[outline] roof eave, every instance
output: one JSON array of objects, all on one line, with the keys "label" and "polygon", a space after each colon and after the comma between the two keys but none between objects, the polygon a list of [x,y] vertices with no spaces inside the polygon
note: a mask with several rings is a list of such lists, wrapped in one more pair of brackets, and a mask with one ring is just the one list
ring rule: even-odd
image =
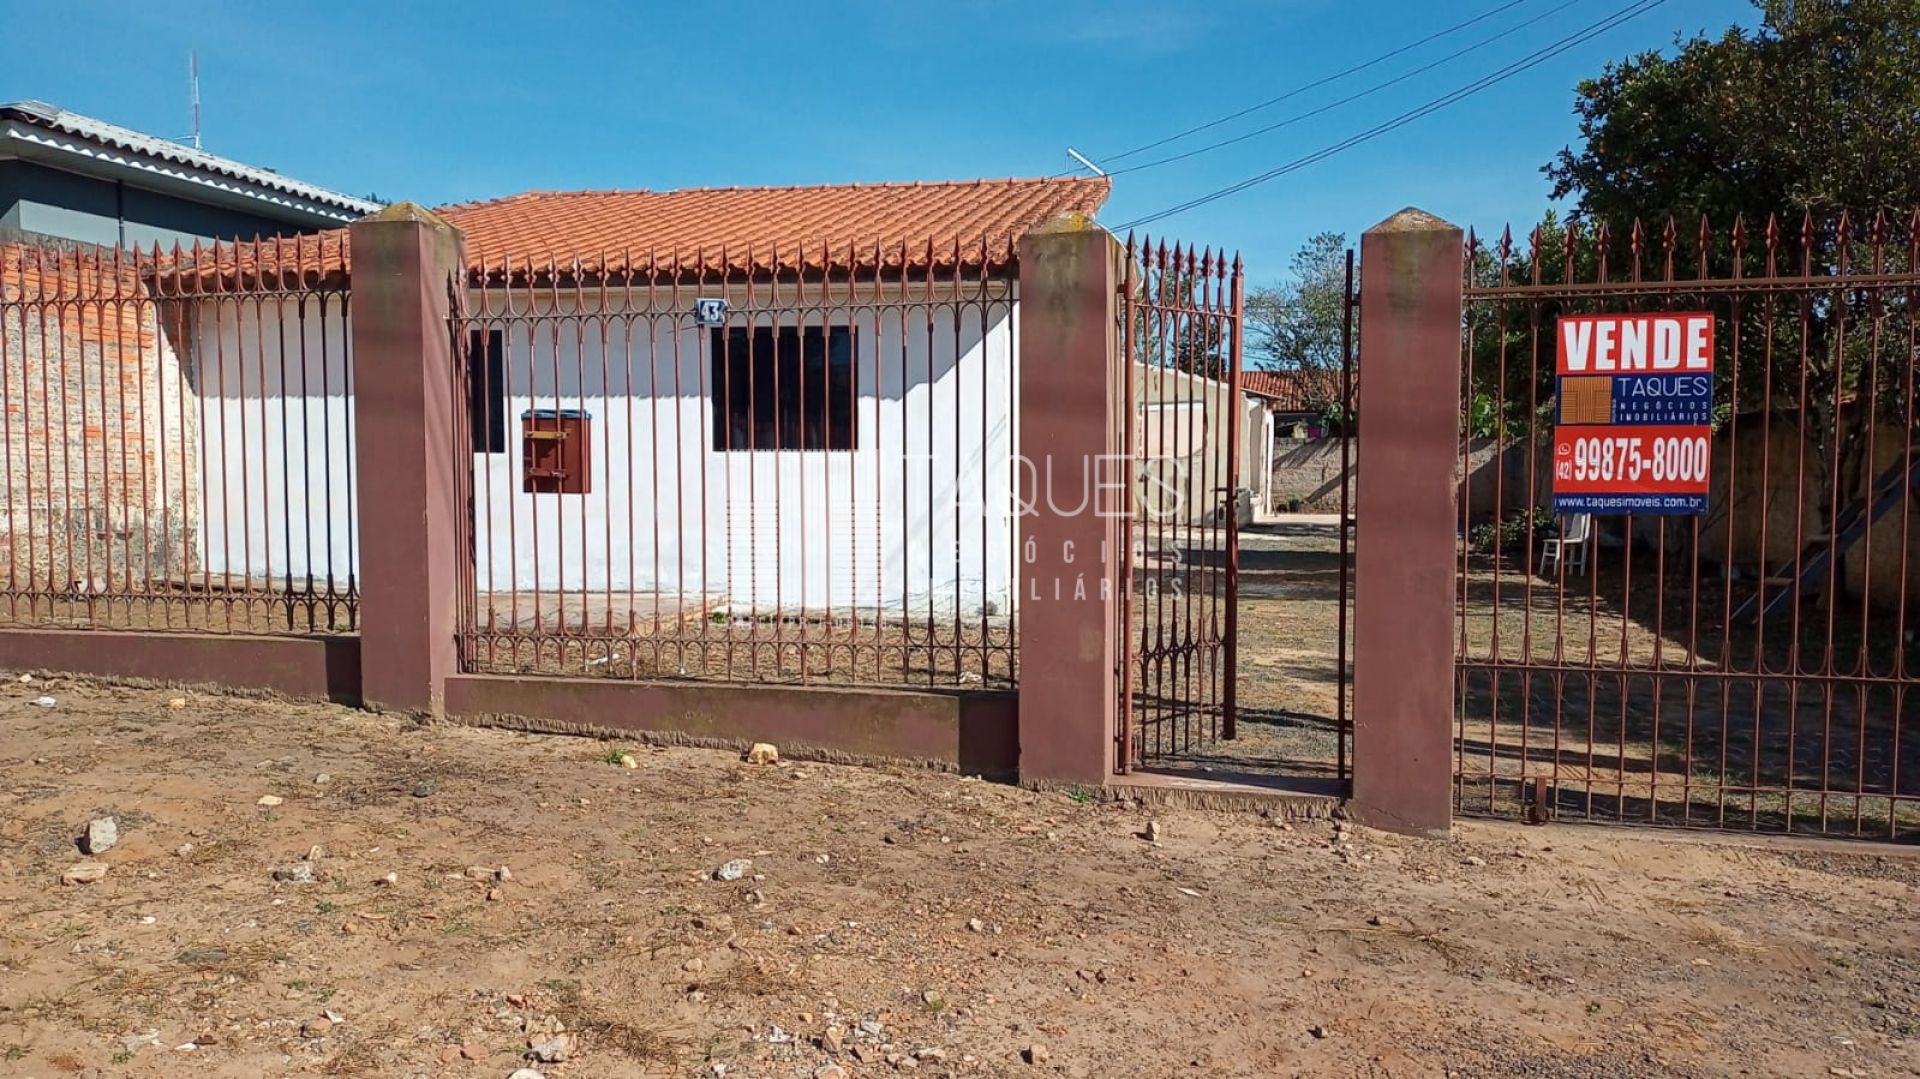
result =
[{"label": "roof eave", "polygon": [[272,185],[183,162],[170,160],[46,126],[17,116],[0,117],[0,157],[14,157],[70,172],[128,182],[147,189],[190,197],[205,203],[276,217],[294,225],[321,227],[345,224],[379,208],[372,202],[351,199],[291,180]]}]

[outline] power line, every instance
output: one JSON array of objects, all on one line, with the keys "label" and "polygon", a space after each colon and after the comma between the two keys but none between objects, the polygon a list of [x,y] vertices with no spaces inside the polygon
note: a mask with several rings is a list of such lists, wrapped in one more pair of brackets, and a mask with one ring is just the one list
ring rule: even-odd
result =
[{"label": "power line", "polygon": [[1345,97],[1265,126],[1213,143],[1139,164],[1111,170],[1106,174],[1116,176],[1173,163],[1245,141],[1336,109],[1426,73],[1521,31],[1575,5],[1580,0],[1565,0],[1557,6],[1524,21],[1424,65]]},{"label": "power line", "polygon": [[1106,161],[1118,161],[1227,123],[1246,115],[1285,101],[1311,90],[1372,67],[1434,41],[1465,29],[1527,2],[1529,0],[1509,0],[1487,11],[1360,63],[1294,88],[1274,97],[1232,113],[1119,153],[1102,157]]},{"label": "power line", "polygon": [[1627,7],[1486,76],[1364,131],[1265,172],[1179,204],[1116,226],[1116,230],[1133,229],[1209,203],[1311,165],[1419,119],[1517,75],[1664,4],[1667,0],[1638,0]]}]

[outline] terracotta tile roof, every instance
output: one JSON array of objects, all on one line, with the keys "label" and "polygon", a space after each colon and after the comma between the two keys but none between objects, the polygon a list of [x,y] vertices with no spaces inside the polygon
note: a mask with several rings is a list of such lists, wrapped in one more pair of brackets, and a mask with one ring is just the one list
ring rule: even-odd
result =
[{"label": "terracotta tile roof", "polygon": [[147,256],[108,248],[74,247],[23,242],[0,242],[0,302],[56,305],[69,301],[136,301],[144,297],[139,281],[151,267]]},{"label": "terracotta tile roof", "polygon": [[680,266],[760,271],[775,268],[844,269],[905,262],[915,268],[1007,263],[1018,236],[1058,213],[1073,211],[1091,215],[1106,199],[1110,185],[1105,179],[1044,179],[897,184],[689,189],[676,191],[540,192],[443,208],[439,213],[466,233],[470,260],[491,270],[502,265],[605,259],[610,266],[657,266],[676,259]]},{"label": "terracotta tile roof", "polygon": [[350,245],[347,229],[341,228],[310,234],[152,250],[148,263],[154,267],[152,292],[159,297],[191,296],[199,293],[231,291],[244,286],[248,291],[345,287]]},{"label": "terracotta tile roof", "polygon": [[1241,380],[1242,392],[1270,399],[1279,411],[1288,412],[1314,411],[1329,401],[1338,400],[1341,392],[1340,372],[1295,370],[1281,371],[1259,370],[1242,370]]},{"label": "terracotta tile roof", "polygon": [[[577,263],[583,272],[768,274],[795,271],[862,271],[878,267],[927,270],[1008,266],[1020,235],[1061,212],[1095,213],[1110,193],[1108,179],[1071,178],[633,191],[535,192],[436,210],[466,236],[470,273],[498,277],[505,267],[515,276],[555,268],[565,276]],[[347,273],[350,255],[344,229],[262,244],[256,252],[244,245],[199,258],[203,278],[231,287],[236,275],[289,285]]]}]

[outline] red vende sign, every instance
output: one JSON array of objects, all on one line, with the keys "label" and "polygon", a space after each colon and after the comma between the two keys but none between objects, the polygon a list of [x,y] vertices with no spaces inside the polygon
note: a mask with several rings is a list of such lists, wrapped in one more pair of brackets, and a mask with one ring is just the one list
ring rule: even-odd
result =
[{"label": "red vende sign", "polygon": [[1715,317],[1712,313],[1658,313],[1654,314],[1565,316],[1558,321],[1556,374],[1560,375],[1709,373],[1713,370]]},{"label": "red vende sign", "polygon": [[1554,439],[1554,502],[1560,514],[1699,514],[1705,512],[1710,489],[1709,464],[1714,399],[1715,317],[1703,311],[1567,316],[1556,325],[1558,387]]}]

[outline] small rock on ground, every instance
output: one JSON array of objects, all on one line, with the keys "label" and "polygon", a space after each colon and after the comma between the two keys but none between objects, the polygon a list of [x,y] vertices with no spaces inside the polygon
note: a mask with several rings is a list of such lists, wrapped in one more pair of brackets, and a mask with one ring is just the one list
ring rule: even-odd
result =
[{"label": "small rock on ground", "polygon": [[159,1048],[161,1041],[158,1030],[150,1030],[145,1032],[127,1036],[122,1041],[123,1049],[128,1053],[134,1053],[143,1048]]},{"label": "small rock on ground", "polygon": [[109,868],[105,863],[83,862],[75,865],[62,872],[60,879],[63,884],[77,884],[94,883],[104,878]]},{"label": "small rock on ground", "polygon": [[111,849],[117,842],[119,837],[117,821],[114,817],[108,816],[94,819],[88,823],[83,840],[83,853],[95,855],[101,854]]}]

